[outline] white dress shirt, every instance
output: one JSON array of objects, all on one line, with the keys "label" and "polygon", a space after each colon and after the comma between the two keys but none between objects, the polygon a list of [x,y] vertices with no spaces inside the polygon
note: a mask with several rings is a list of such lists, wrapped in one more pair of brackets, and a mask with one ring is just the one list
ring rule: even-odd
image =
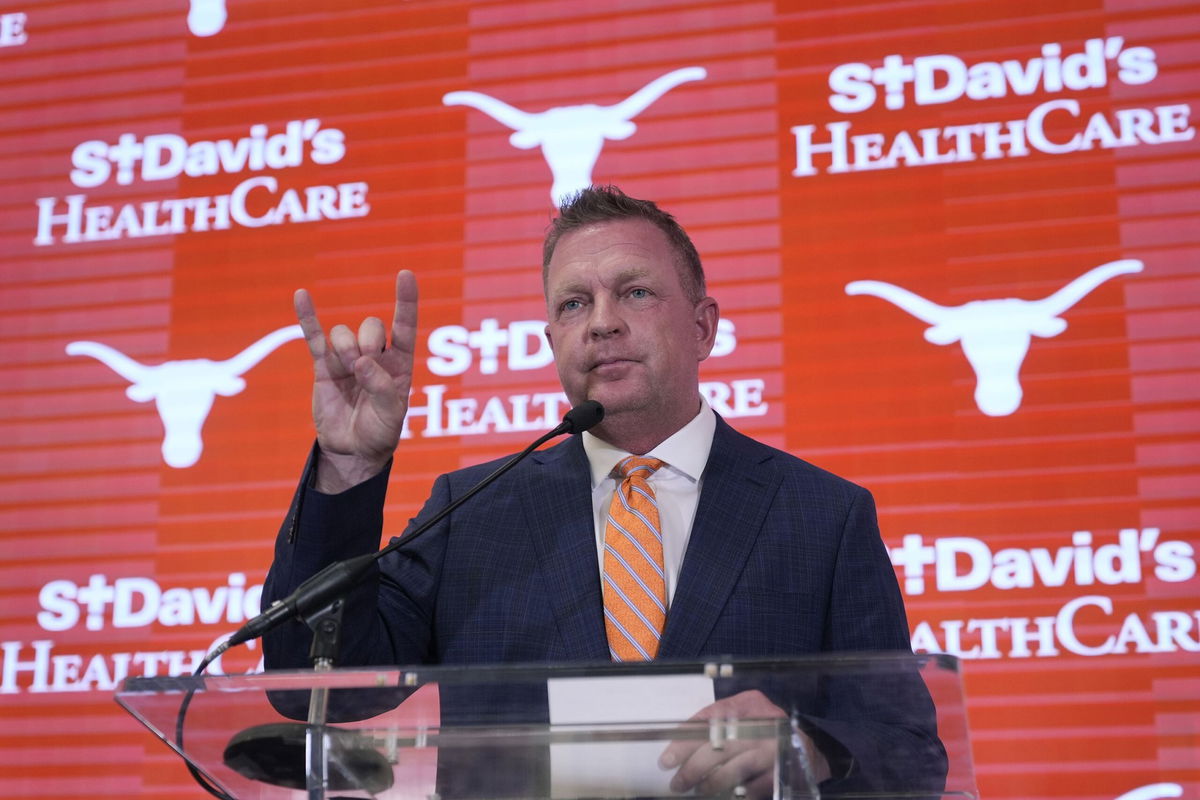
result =
[{"label": "white dress shirt", "polygon": [[[702,475],[710,453],[716,425],[715,414],[703,399],[699,413],[684,427],[644,455],[661,460],[667,464],[648,479],[657,499],[663,544],[667,602],[669,608],[686,550],[698,503]],[[610,504],[619,482],[613,471],[617,463],[632,454],[611,445],[588,432],[584,432],[582,442],[591,467],[593,512],[599,569],[603,573],[604,538]]]}]

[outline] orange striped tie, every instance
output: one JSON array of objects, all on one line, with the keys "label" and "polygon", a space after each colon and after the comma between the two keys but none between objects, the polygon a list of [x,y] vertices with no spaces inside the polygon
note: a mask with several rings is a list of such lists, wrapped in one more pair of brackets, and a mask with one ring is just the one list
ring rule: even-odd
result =
[{"label": "orange striped tie", "polygon": [[651,660],[656,656],[666,617],[666,596],[662,541],[656,496],[646,480],[665,463],[657,459],[631,456],[622,460],[615,470],[623,479],[613,497],[605,530],[605,539],[603,592],[606,629],[611,656],[614,661],[632,661]]}]

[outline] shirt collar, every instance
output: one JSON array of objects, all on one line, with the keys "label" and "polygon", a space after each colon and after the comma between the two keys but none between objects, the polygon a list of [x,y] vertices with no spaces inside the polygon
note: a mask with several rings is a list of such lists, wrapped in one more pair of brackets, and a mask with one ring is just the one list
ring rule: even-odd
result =
[{"label": "shirt collar", "polygon": [[[702,397],[698,414],[687,424],[651,450],[644,456],[657,458],[667,463],[671,469],[695,482],[699,480],[709,457],[716,426],[715,414]],[[610,475],[618,462],[632,454],[602,440],[586,430],[582,435],[582,443],[590,465],[592,486],[594,488]]]}]

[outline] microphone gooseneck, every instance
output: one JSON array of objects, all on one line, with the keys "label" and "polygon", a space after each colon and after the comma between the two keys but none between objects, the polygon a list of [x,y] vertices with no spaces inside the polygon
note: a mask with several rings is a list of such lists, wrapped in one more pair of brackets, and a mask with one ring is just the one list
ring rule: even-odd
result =
[{"label": "microphone gooseneck", "polygon": [[320,610],[337,599],[365,576],[374,562],[424,533],[484,488],[496,480],[548,440],[561,435],[582,433],[600,422],[604,415],[603,405],[594,400],[588,400],[570,409],[558,426],[544,434],[519,453],[420,526],[396,539],[380,550],[331,564],[305,581],[287,597],[277,601],[264,611],[246,623],[219,647],[219,652],[259,637],[293,617],[302,617]]}]

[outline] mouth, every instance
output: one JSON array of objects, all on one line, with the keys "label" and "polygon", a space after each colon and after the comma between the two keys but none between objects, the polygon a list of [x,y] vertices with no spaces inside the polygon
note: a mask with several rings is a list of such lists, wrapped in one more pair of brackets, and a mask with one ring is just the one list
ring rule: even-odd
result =
[{"label": "mouth", "polygon": [[635,360],[627,358],[609,357],[593,360],[588,367],[588,371],[603,374],[620,370],[637,363]]}]

